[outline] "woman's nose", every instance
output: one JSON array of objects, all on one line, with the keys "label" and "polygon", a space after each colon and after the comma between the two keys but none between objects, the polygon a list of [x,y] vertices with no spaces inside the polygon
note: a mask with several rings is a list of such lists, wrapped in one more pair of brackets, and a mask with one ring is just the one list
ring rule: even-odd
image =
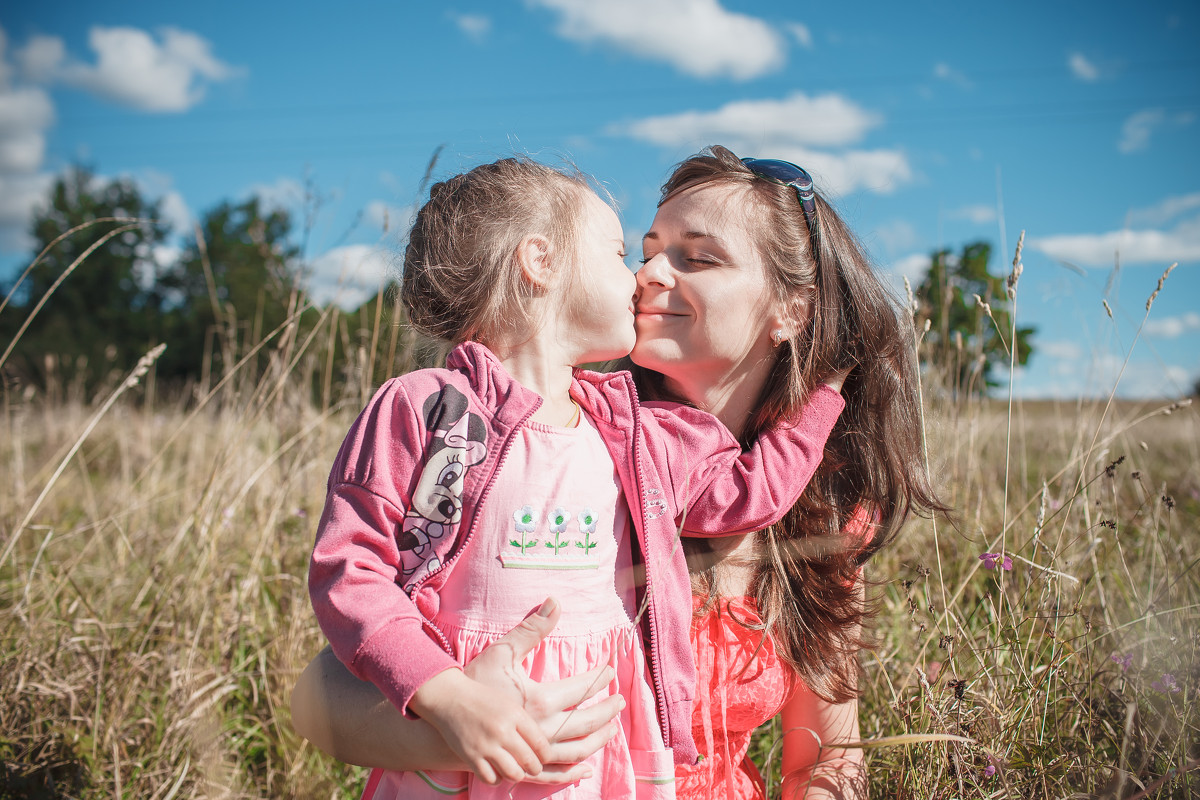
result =
[{"label": "woman's nose", "polygon": [[674,284],[674,277],[669,261],[664,253],[659,253],[645,262],[636,274],[639,288],[643,288],[652,286],[662,288],[671,288]]}]

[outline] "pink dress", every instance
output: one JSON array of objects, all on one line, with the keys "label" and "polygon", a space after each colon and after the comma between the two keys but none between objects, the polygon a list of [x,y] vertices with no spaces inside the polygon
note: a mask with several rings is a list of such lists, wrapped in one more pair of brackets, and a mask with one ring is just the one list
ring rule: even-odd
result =
[{"label": "pink dress", "polygon": [[598,431],[585,416],[577,428],[565,429],[529,422],[518,432],[495,483],[480,509],[478,522],[459,563],[440,592],[440,607],[434,622],[452,644],[458,662],[466,664],[550,596],[558,598],[563,610],[558,626],[523,663],[531,678],[540,681],[557,680],[610,663],[618,677],[590,703],[619,692],[627,699],[619,718],[620,733],[589,759],[594,777],[566,787],[503,783],[493,788],[465,772],[373,772],[363,796],[375,800],[452,797],[585,800],[656,800],[674,797],[674,755],[664,746],[646,656],[635,621],[637,606],[629,513],[612,460]]},{"label": "pink dress", "polygon": [[[761,624],[753,598],[720,598],[705,615],[693,618],[692,637],[699,675],[693,721],[694,735],[703,760],[694,767],[677,767],[676,796],[690,800],[721,798],[729,800],[760,800],[765,797],[765,786],[759,771],[747,755],[754,730],[777,715],[798,686],[793,672],[779,659],[771,638],[740,623]],[[694,605],[699,608],[702,598],[694,598]]]},{"label": "pink dress", "polygon": [[[778,715],[802,685],[795,673],[778,656],[772,639],[752,627],[762,625],[754,598],[749,597],[717,598],[713,608],[702,616],[692,617],[691,640],[699,674],[693,717],[693,733],[703,759],[694,767],[679,766],[676,773],[676,796],[682,800],[708,800],[715,797],[730,800],[764,800],[766,784],[747,753],[755,729]],[[870,515],[860,506],[843,530],[867,543],[873,530]],[[697,611],[704,601],[694,596],[693,605]]]}]

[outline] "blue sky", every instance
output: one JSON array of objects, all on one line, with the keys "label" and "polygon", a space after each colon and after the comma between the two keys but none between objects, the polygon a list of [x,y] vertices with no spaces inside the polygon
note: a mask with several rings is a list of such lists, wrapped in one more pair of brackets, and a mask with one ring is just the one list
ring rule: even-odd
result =
[{"label": "blue sky", "polygon": [[[442,146],[436,178],[519,150],[556,164],[568,159],[609,187],[632,245],[650,224],[659,187],[673,164],[707,144],[723,143],[742,155],[786,158],[805,165],[866,243],[882,272],[917,280],[931,250],[986,239],[994,245],[993,272],[1007,271],[1020,230],[1027,231],[1018,322],[1037,326],[1037,353],[1015,381],[1017,394],[1032,397],[1106,395],[1131,348],[1118,393],[1131,397],[1178,396],[1200,375],[1200,9],[1194,2],[1076,2],[811,4],[718,0],[553,0],[435,3],[290,3],[286,7],[244,2],[83,4],[48,1],[6,5],[0,19],[0,276],[29,262],[28,215],[57,173],[77,161],[106,176],[131,175],[180,228],[222,199],[258,193],[291,209],[303,207],[306,184],[320,199],[304,244],[315,296],[353,306],[390,266],[430,156]],[[1135,343],[1147,299],[1166,266],[1178,262]]]}]

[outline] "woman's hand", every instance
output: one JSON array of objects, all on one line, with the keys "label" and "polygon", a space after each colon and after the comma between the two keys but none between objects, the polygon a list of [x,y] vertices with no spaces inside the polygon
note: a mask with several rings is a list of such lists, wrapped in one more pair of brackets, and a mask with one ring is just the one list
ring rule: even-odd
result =
[{"label": "woman's hand", "polygon": [[591,768],[581,762],[598,750],[614,736],[618,728],[611,722],[626,703],[620,695],[613,695],[583,710],[576,707],[608,686],[616,675],[612,667],[604,666],[555,682],[540,684],[528,677],[521,665],[524,659],[556,625],[561,613],[559,604],[552,597],[511,631],[488,647],[466,666],[465,673],[482,685],[490,687],[522,703],[526,712],[537,722],[548,743],[543,753],[543,769],[537,774],[526,773],[526,782],[553,784],[569,783],[591,776]]}]

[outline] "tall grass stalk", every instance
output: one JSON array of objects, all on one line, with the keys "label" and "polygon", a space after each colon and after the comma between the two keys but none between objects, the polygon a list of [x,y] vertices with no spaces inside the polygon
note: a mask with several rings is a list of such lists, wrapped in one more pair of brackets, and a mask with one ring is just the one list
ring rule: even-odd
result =
[{"label": "tall grass stalk", "polygon": [[[301,669],[324,643],[309,608],[304,576],[330,463],[372,380],[371,355],[353,343],[374,343],[397,371],[429,360],[376,306],[356,332],[335,309],[302,326],[303,296],[281,327],[237,342],[223,322],[213,337],[225,371],[194,396],[175,396],[159,385],[150,404],[145,388],[154,359],[113,379],[102,400],[5,383],[0,386],[0,542],[0,797],[303,798],[351,797],[362,787],[363,771],[335,763],[301,741],[291,729],[287,696]],[[994,401],[922,381],[927,464],[957,512],[953,527],[916,519],[866,570],[881,586],[876,648],[862,657],[861,729],[872,798],[1191,798],[1200,793],[1200,632],[1200,419],[1187,401],[1049,401]],[[779,721],[763,728],[752,753],[778,780]],[[998,549],[1011,558],[1011,571],[987,568],[978,555]],[[334,347],[352,359],[344,375],[335,374]],[[253,308],[231,312],[251,320]]]}]

